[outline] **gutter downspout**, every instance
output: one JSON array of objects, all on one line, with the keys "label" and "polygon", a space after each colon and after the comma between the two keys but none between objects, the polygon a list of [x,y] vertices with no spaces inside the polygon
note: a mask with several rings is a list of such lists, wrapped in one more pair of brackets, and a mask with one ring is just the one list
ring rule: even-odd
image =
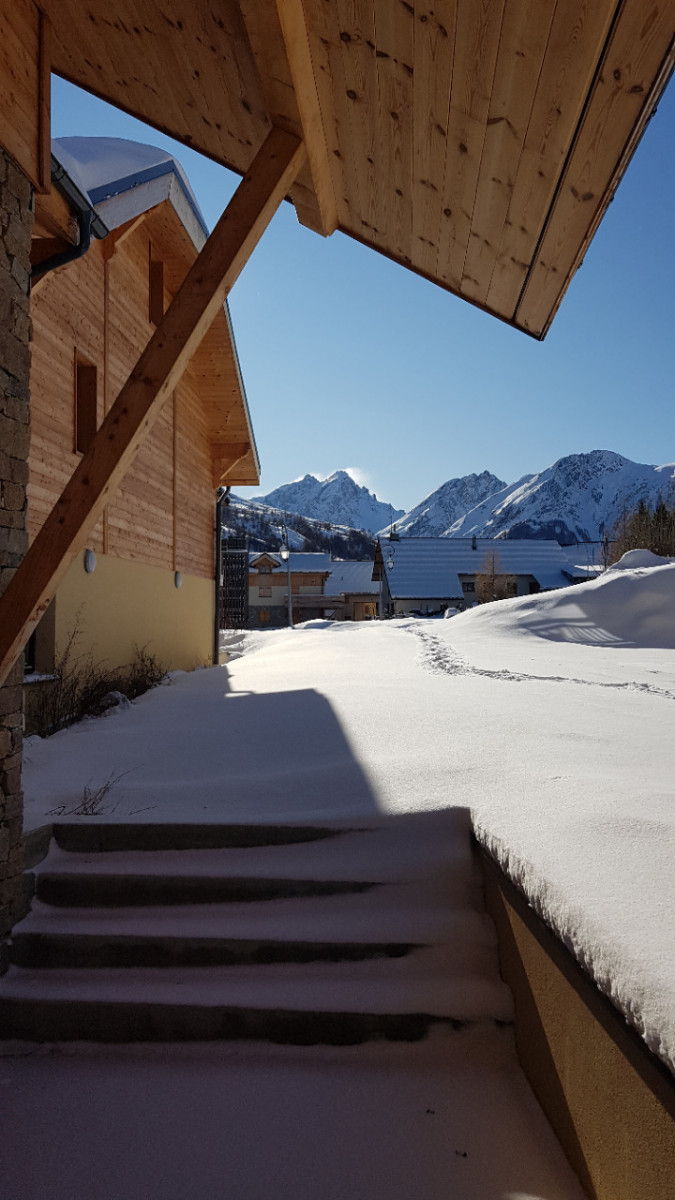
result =
[{"label": "gutter downspout", "polygon": [[78,244],[54,255],[33,266],[31,273],[31,281],[35,282],[50,271],[76,260],[84,255],[90,247],[92,233],[99,239],[105,238],[110,231],[98,215],[88,199],[74,183],[57,159],[52,154],[51,163],[51,179],[68,201],[77,218],[79,234]]},{"label": "gutter downspout", "polygon": [[221,596],[223,565],[222,538],[222,508],[229,505],[230,487],[222,487],[218,489],[215,511],[215,544],[214,548],[215,576],[214,636],[213,647],[213,665],[219,665],[220,651],[220,632]]}]

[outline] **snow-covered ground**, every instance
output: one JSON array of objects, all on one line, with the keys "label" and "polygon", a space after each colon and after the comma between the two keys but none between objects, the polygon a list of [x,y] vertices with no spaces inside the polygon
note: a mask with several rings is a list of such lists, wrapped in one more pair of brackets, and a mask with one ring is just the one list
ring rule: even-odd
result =
[{"label": "snow-covered ground", "polygon": [[346,821],[380,814],[469,808],[477,834],[652,1048],[675,1071],[675,972],[674,919],[675,783],[675,564],[638,556],[582,587],[486,606],[446,621],[403,620],[355,625],[311,622],[296,629],[247,634],[244,654],[225,667],[179,676],[126,709],[43,740],[27,741],[25,779],[27,827],[35,826],[77,807],[84,790],[117,779],[101,806],[108,819],[238,821],[321,818]]}]

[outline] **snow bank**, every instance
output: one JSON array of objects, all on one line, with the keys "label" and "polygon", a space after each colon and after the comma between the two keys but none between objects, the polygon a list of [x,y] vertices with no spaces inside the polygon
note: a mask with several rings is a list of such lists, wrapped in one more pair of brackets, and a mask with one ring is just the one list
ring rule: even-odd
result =
[{"label": "snow bank", "polygon": [[651,551],[644,549],[637,549],[626,552],[621,559],[608,568],[608,572],[614,572],[624,570],[633,570],[639,568],[651,568],[668,564],[673,562],[673,559],[657,555]]},{"label": "snow bank", "polygon": [[455,632],[464,625],[475,633],[513,637],[533,634],[548,641],[562,641],[587,645],[644,649],[675,649],[675,562],[655,556],[647,550],[630,551],[615,565],[598,578],[583,584],[534,597],[522,598],[470,610],[452,626]]}]

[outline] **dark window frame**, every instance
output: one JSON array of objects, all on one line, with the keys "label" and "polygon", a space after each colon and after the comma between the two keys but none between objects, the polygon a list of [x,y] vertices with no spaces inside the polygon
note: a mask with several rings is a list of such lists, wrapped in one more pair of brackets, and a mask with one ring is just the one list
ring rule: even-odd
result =
[{"label": "dark window frame", "polygon": [[74,453],[85,454],[92,442],[97,430],[98,414],[98,376],[97,367],[76,348],[74,352]]}]

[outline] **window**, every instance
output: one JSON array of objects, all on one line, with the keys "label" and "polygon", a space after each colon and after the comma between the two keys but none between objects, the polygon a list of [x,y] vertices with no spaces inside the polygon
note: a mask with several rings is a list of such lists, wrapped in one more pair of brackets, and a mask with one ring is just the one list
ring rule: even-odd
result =
[{"label": "window", "polygon": [[463,581],[462,584],[462,588],[464,593],[475,593],[475,583],[471,581]]},{"label": "window", "polygon": [[152,248],[150,244],[149,249],[149,321],[155,325],[160,323],[164,314],[164,262],[152,258]]},{"label": "window", "polygon": [[75,388],[74,447],[76,452],[84,454],[88,449],[96,432],[97,424],[97,368],[75,352]]},{"label": "window", "polygon": [[259,624],[266,624],[270,622],[270,614],[269,610],[261,609],[258,614]]},{"label": "window", "polygon": [[262,564],[258,566],[258,574],[272,574],[272,569],[269,564]]},{"label": "window", "polygon": [[259,597],[271,597],[272,594],[272,590],[271,586],[259,586],[258,591]]}]

